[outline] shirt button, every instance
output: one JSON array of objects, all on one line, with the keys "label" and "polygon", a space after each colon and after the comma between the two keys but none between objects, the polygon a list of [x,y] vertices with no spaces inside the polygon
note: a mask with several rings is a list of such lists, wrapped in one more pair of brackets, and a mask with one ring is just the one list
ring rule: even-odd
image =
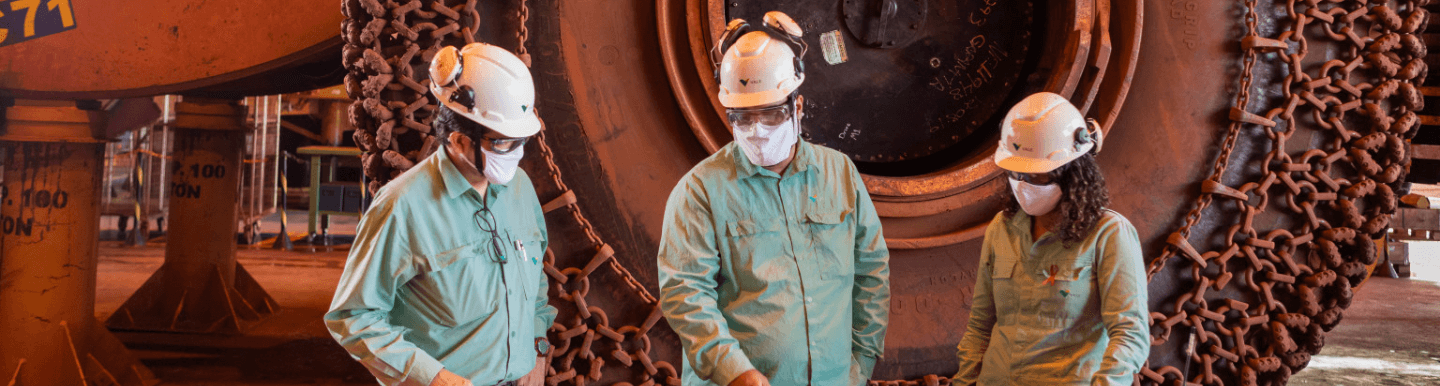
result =
[{"label": "shirt button", "polygon": [[808,295],[805,299],[806,302],[809,303],[813,303],[813,298],[809,296]]}]

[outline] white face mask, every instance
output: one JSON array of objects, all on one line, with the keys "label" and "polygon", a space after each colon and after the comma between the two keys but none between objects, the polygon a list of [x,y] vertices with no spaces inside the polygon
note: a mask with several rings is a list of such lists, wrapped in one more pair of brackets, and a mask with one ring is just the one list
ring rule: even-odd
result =
[{"label": "white face mask", "polygon": [[764,167],[776,165],[790,157],[792,148],[798,141],[798,125],[794,117],[775,127],[769,127],[759,124],[742,127],[736,126],[731,128],[736,141],[749,160],[756,165]]},{"label": "white face mask", "polygon": [[487,150],[477,144],[478,150],[484,154],[484,167],[483,174],[489,181],[503,185],[508,184],[513,178],[518,167],[518,164],[524,154],[523,147],[506,154],[500,154],[493,152]]},{"label": "white face mask", "polygon": [[1036,185],[1020,181],[1013,178],[1008,178],[1013,193],[1023,210],[1031,216],[1040,216],[1051,212],[1056,206],[1060,200],[1062,192],[1058,184]]}]

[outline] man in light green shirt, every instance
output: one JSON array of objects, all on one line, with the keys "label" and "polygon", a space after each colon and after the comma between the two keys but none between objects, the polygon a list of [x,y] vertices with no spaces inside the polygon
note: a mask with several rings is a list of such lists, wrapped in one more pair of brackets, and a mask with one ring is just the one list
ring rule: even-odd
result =
[{"label": "man in light green shirt", "polygon": [[683,344],[683,385],[860,385],[868,379],[882,350],[889,310],[888,257],[879,219],[858,171],[844,154],[798,139],[800,110],[804,99],[793,93],[803,79],[791,40],[784,37],[798,34],[798,29],[784,14],[766,14],[767,30],[741,35],[746,25],[726,32],[739,37],[720,64],[721,98],[737,139],[694,167],[676,186],[667,202],[658,259],[661,309]]},{"label": "man in light green shirt", "polygon": [[533,110],[533,83],[528,71],[516,56],[498,47],[475,43],[458,52],[451,46],[437,54],[431,68],[433,91],[443,104],[433,125],[445,146],[382,188],[361,220],[351,252],[325,321],[333,337],[384,385],[541,385],[545,374],[546,333],[557,313],[548,303],[548,283],[543,272],[543,258],[548,242],[542,210],[528,176],[516,168],[527,138],[539,131],[541,125]]}]

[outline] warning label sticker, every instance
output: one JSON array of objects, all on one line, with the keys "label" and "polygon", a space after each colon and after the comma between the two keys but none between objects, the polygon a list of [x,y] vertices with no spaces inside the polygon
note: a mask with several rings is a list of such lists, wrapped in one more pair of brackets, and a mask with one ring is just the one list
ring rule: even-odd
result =
[{"label": "warning label sticker", "polygon": [[826,61],[831,65],[836,65],[848,61],[848,57],[845,48],[843,38],[839,30],[834,30],[820,35],[822,50]]}]

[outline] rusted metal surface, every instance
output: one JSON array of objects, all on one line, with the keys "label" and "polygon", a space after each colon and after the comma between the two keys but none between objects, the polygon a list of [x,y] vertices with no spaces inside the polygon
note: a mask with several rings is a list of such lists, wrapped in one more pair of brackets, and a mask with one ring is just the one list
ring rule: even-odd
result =
[{"label": "rusted metal surface", "polygon": [[801,39],[808,45],[805,70],[806,82],[802,94],[806,96],[803,136],[809,141],[841,151],[854,159],[867,174],[913,175],[944,166],[949,162],[991,142],[983,139],[994,135],[992,115],[1023,95],[1012,95],[1018,90],[1039,87],[1023,76],[1040,57],[1027,54],[1044,36],[1032,36],[1036,11],[1031,1],[967,2],[901,0],[862,1],[789,0],[785,1],[726,1],[725,16],[756,21],[766,12],[776,10],[790,14],[806,33]]},{"label": "rusted metal surface", "polygon": [[[0,162],[5,166],[0,190],[0,288],[0,341],[6,342],[0,353],[0,382],[9,385],[96,384],[146,385],[155,378],[94,319],[96,280],[99,198],[103,145],[95,136],[77,137],[91,131],[93,113],[66,106],[20,105],[6,109],[5,135],[0,135]],[[56,134],[47,141],[46,133]]]},{"label": "rusted metal surface", "polygon": [[187,101],[175,104],[173,165],[170,170],[169,230],[165,264],[108,319],[107,326],[117,329],[204,333],[240,333],[252,322],[275,312],[278,307],[273,300],[235,260],[236,243],[234,239],[239,222],[240,180],[245,133],[244,106],[224,101],[198,103]]},{"label": "rusted metal surface", "polygon": [[[334,75],[313,84],[308,78],[326,78],[325,68],[332,68],[340,44],[335,27],[342,19],[333,2],[264,0],[201,2],[178,0],[110,1],[98,0],[68,0],[75,22],[73,29],[0,48],[0,85],[0,96],[39,99],[141,97],[198,90],[244,79],[251,84],[232,83],[227,87],[242,89],[253,86],[256,74],[283,72],[286,82],[267,82],[273,87],[290,87],[295,91],[323,86],[335,82]],[[34,2],[41,16],[56,11],[57,0],[46,3]],[[0,11],[10,14],[27,12],[17,0]],[[322,69],[304,68],[305,63],[322,62]]]}]

